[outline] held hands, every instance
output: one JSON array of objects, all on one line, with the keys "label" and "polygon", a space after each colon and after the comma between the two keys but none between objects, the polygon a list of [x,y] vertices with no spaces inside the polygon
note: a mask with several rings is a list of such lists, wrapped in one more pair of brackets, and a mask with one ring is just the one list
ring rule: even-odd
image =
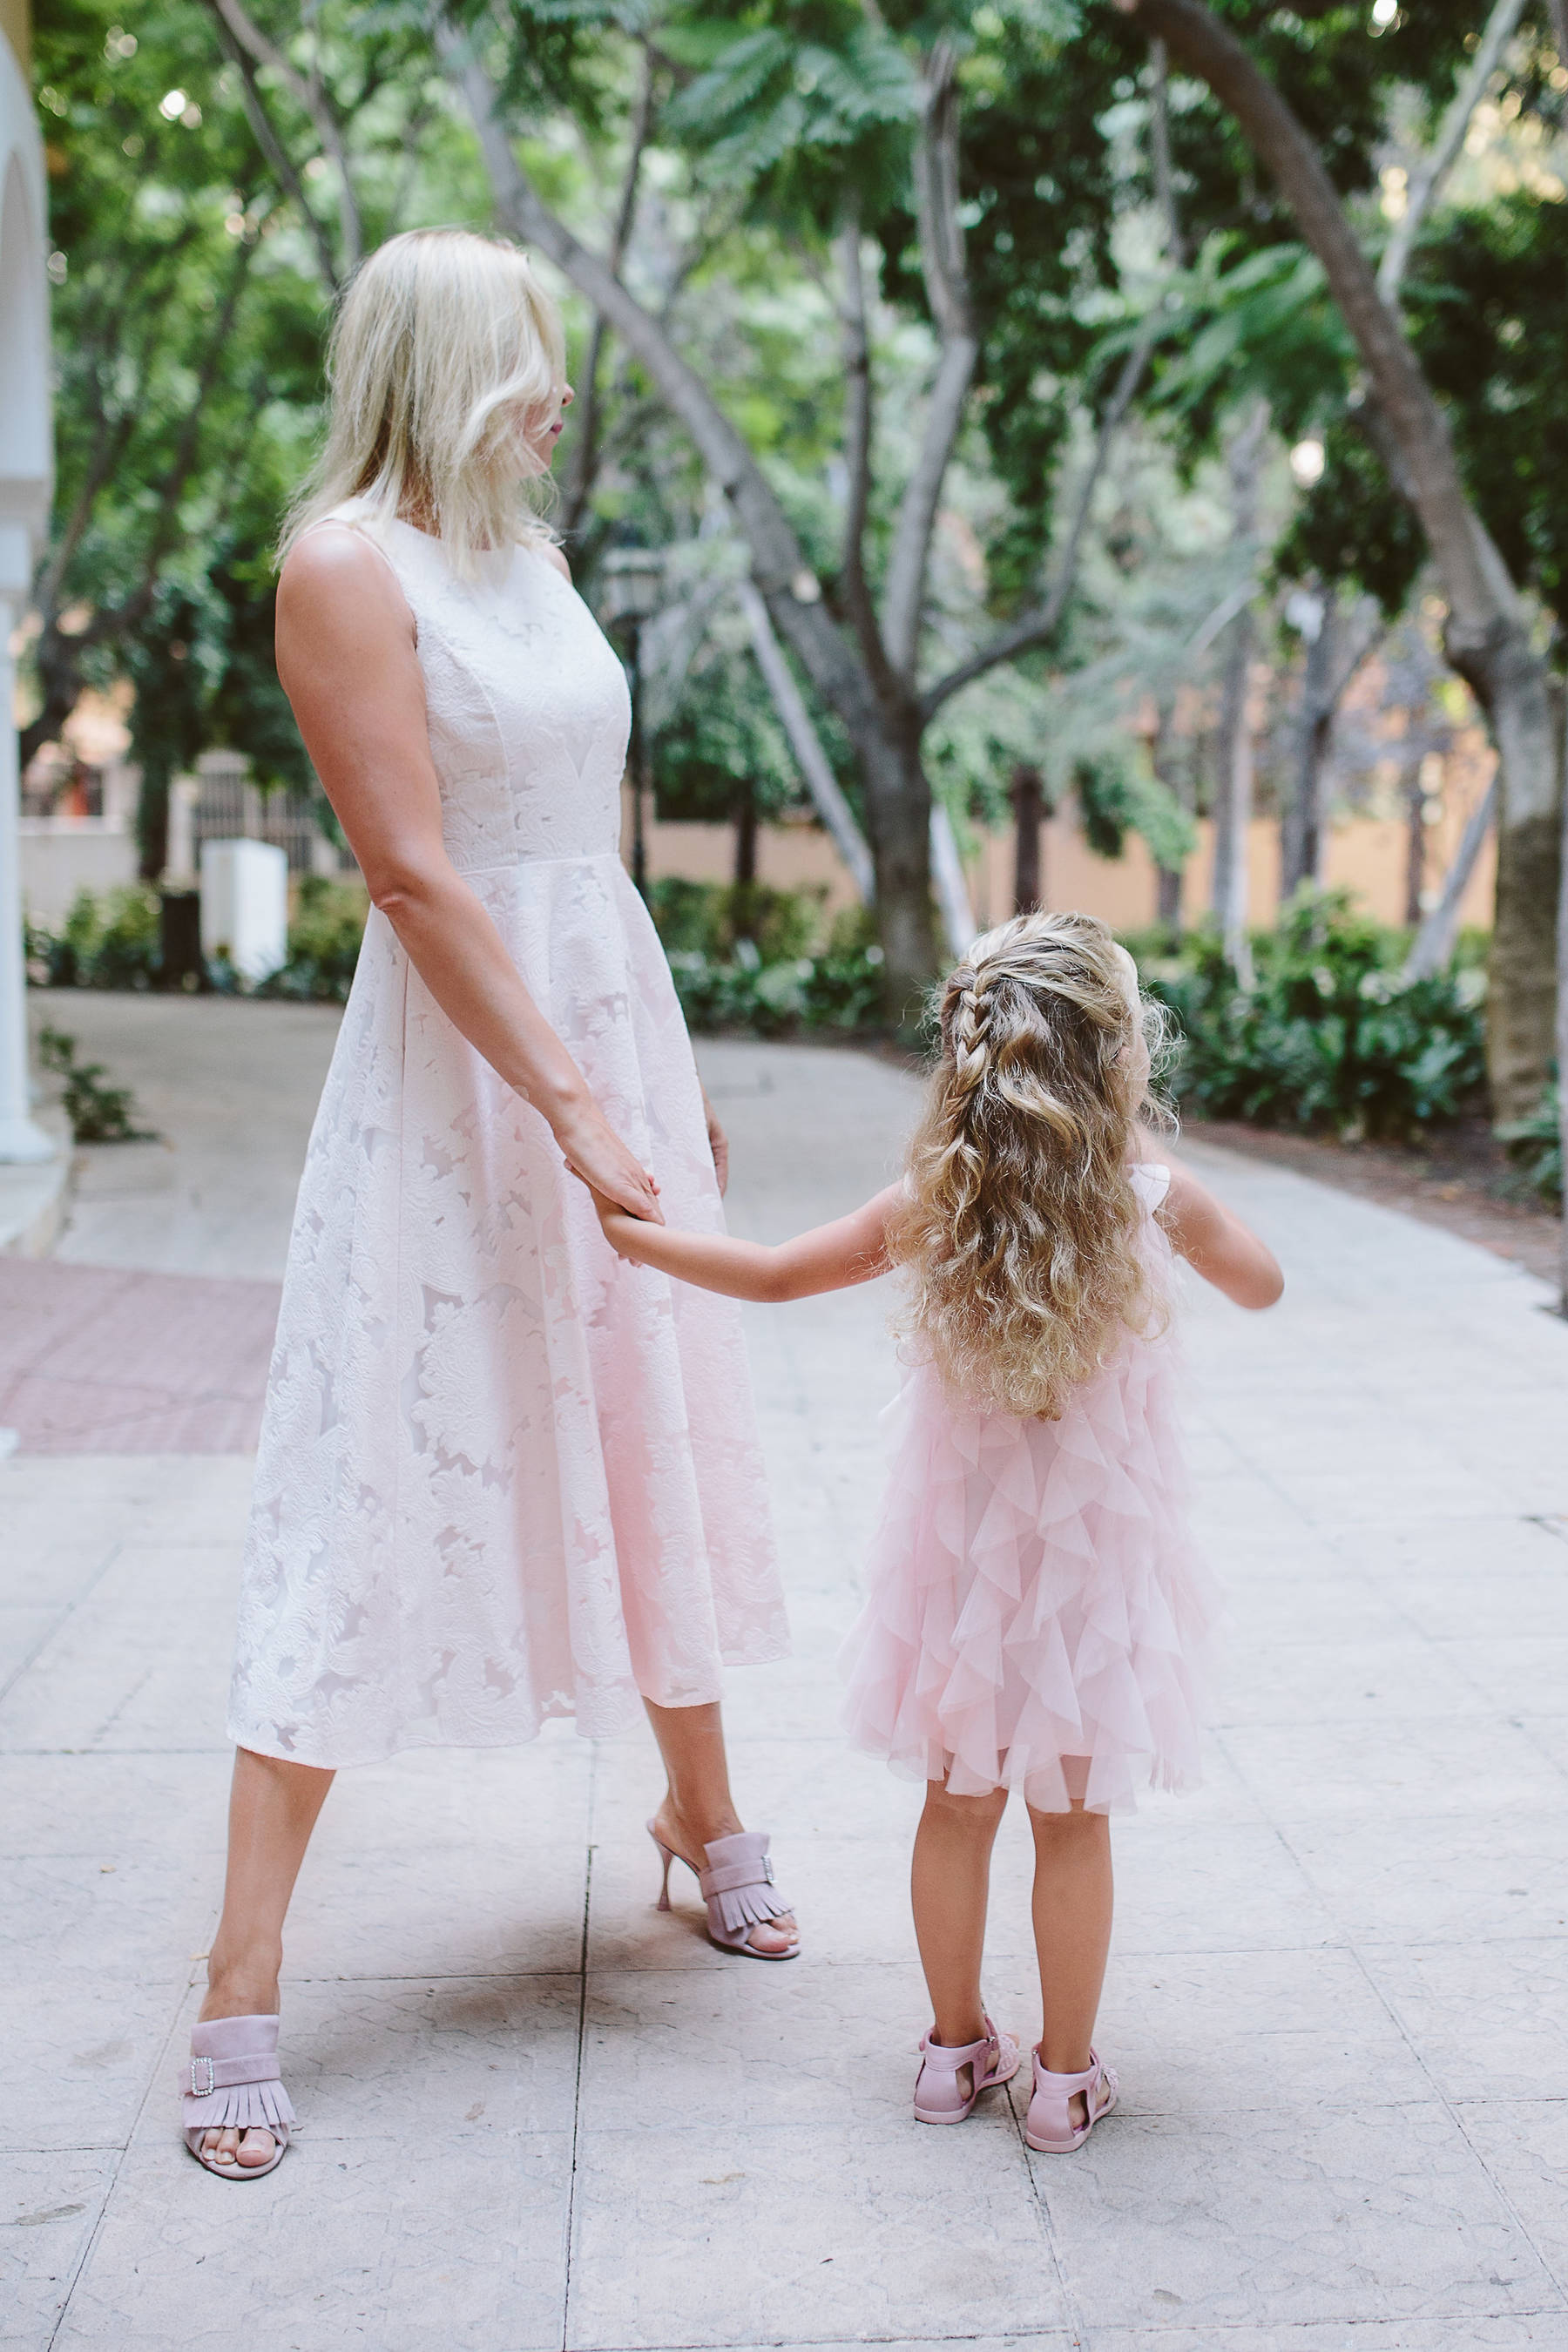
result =
[{"label": "held hands", "polygon": [[570,1172],[588,1186],[602,1220],[610,1210],[624,1211],[629,1217],[663,1224],[658,1181],[637,1160],[589,1099],[563,1115],[552,1129]]}]

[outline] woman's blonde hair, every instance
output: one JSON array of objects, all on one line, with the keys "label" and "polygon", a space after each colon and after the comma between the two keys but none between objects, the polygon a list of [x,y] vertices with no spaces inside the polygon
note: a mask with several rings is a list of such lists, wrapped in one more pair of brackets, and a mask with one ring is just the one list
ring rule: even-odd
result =
[{"label": "woman's blonde hair", "polygon": [[1163,1314],[1138,1243],[1142,1210],[1130,1175],[1134,1122],[1151,1108],[1150,1076],[1163,1036],[1160,1009],[1141,1002],[1134,965],[1100,920],[1077,912],[1023,916],[980,938],[941,993],[942,1056],[910,1154],[906,1192],[889,1234],[889,1254],[913,1278],[901,1328],[953,1391],[976,1405],[1020,1416],[1060,1417],[1072,1391],[1110,1361],[1129,1331],[1150,1332]]},{"label": "woman's blonde hair", "polygon": [[353,277],[340,305],[328,348],[330,419],[325,448],[288,518],[279,548],[280,559],[305,530],[347,500],[359,501],[370,528],[399,517],[439,536],[459,574],[471,575],[479,552],[518,542],[548,544],[552,536],[528,503],[525,431],[558,402],[564,385],[564,344],[560,313],[521,249],[501,237],[437,227],[396,235],[370,255]]}]

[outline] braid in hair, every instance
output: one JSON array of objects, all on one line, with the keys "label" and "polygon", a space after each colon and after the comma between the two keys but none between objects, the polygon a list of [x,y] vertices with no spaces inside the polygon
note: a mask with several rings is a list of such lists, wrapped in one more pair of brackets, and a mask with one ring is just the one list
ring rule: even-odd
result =
[{"label": "braid in hair", "polygon": [[950,1385],[973,1402],[1009,1412],[1059,1417],[1072,1390],[1108,1362],[1128,1329],[1147,1329],[1158,1315],[1139,1244],[1142,1213],[1128,1170],[1133,1123],[1146,1106],[1154,1013],[1141,1004],[1131,963],[1103,924],[1082,915],[1035,915],[1008,923],[981,940],[946,982],[941,1006],[942,1055],[910,1153],[906,1200],[889,1237],[891,1254],[911,1275],[904,1329]]}]

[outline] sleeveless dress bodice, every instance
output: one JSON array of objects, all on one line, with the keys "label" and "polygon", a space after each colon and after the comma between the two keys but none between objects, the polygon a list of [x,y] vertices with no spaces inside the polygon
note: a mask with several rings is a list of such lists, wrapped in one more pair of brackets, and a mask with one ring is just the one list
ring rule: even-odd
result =
[{"label": "sleeveless dress bodice", "polygon": [[477,580],[464,583],[452,572],[440,541],[403,523],[393,523],[383,544],[415,619],[418,656],[426,686],[430,751],[441,790],[445,845],[457,871],[472,875],[526,860],[617,856],[630,705],[622,665],[570,583],[540,551],[521,546],[500,557],[480,557]]},{"label": "sleeveless dress bodice", "polygon": [[[593,1736],[625,1728],[647,1699],[676,1706],[718,1699],[723,1664],[777,1657],[787,1643],[737,1307],[616,1259],[543,1120],[503,1083],[437,1004],[382,911],[374,908],[307,1155],[290,1244],[247,1545],[228,1728],[242,1747],[326,1768],[374,1759],[412,1745],[515,1743],[565,1712]],[[447,851],[623,1140],[657,1175],[668,1220],[700,1232],[722,1227],[700,1088],[665,955],[617,853],[629,711],[622,667],[569,581],[537,550],[519,547],[459,580],[438,540],[348,506],[332,518],[363,530],[394,571],[413,619]]]}]

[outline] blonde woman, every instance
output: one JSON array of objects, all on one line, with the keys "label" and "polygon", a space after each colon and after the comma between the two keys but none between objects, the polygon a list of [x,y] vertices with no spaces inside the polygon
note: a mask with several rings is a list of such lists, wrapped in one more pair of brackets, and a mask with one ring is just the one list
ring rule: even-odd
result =
[{"label": "blonde woman", "polygon": [[655,1835],[700,1874],[713,1939],[753,1958],[789,1958],[798,1942],[760,1834],[743,1832],[730,1794],[719,1703],[722,1664],[777,1658],[787,1641],[736,1309],[630,1274],[604,1244],[589,1188],[636,1215],[719,1233],[726,1146],[704,1098],[660,944],[617,856],[629,709],[624,676],[525,493],[548,468],[567,402],[560,320],[521,251],[502,241],[446,229],[398,236],[370,257],[346,295],[331,341],[331,417],[322,462],[286,534],[278,602],[279,674],[374,899],[359,967],[311,1138],[289,1256],[247,1551],[228,1729],[237,1744],[226,1895],[184,2091],[186,2145],[217,2174],[258,2179],[282,2158],[292,2116],[276,2059],[282,1927],[297,1872],[334,1770],[416,1746],[516,1744],[565,1713],[590,1737],[621,1730],[646,1706],[668,1774]]},{"label": "blonde woman", "polygon": [[980,939],[942,992],[942,1052],[905,1180],[839,1223],[772,1249],[658,1227],[604,1195],[601,1218],[616,1249],[645,1265],[743,1299],[798,1297],[905,1270],[912,1368],[864,1613],[851,1637],[847,1728],[857,1743],[928,1786],[911,1871],[916,1934],[934,2012],[913,2097],[919,2120],[955,2124],[1018,2066],[1018,2047],[984,2013],[980,1978],[991,1851],[1010,1790],[1022,1791],[1035,1834],[1033,1911],[1044,2014],[1025,2137],[1037,2151],[1075,2150],[1115,2101],[1116,2079],[1091,2045],[1112,1916],[1108,1811],[1132,1803],[1138,1785],[1179,1788],[1196,1779],[1194,1670],[1212,1608],[1184,1530],[1168,1327],[1172,1250],[1243,1307],[1267,1307],[1282,1288],[1275,1259],[1187,1171],[1148,1158],[1149,1031],[1131,961],[1095,919],[1065,913],[1020,919]]}]

